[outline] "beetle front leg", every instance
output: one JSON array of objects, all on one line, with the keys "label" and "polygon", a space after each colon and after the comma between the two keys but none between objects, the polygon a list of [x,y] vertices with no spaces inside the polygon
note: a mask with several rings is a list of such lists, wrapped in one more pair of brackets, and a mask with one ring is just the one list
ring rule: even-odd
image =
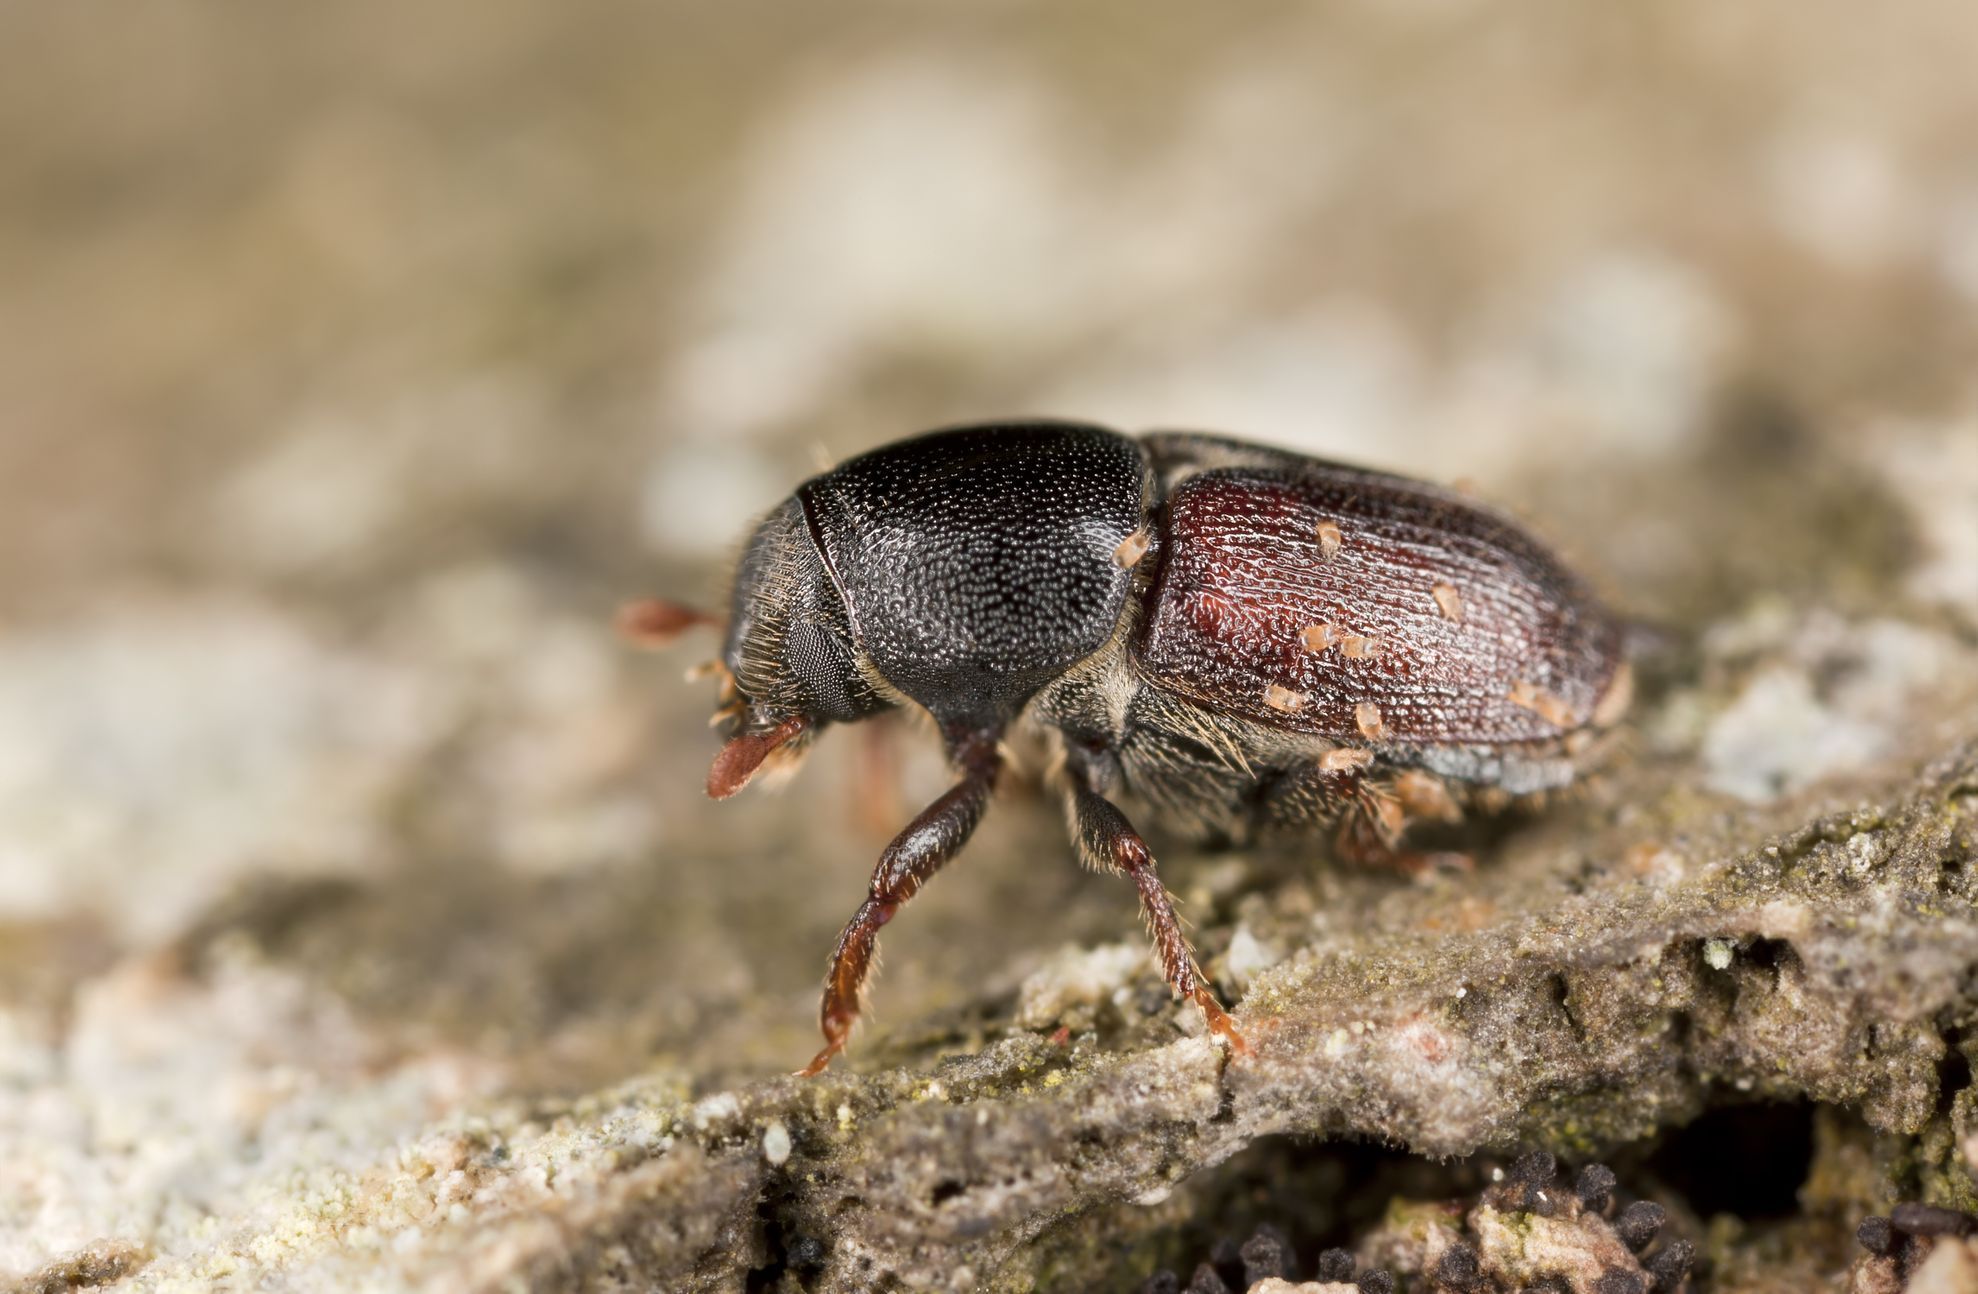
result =
[{"label": "beetle front leg", "polygon": [[1159,880],[1151,851],[1117,806],[1074,777],[1069,804],[1072,825],[1080,850],[1091,865],[1122,874],[1133,881],[1139,893],[1142,909],[1168,984],[1179,999],[1195,1001],[1211,1032],[1227,1040],[1234,1054],[1247,1055],[1252,1051],[1204,979],[1176,913],[1173,900]]},{"label": "beetle front leg", "polygon": [[826,1044],[798,1075],[815,1077],[842,1051],[859,1014],[862,990],[871,970],[878,932],[930,877],[958,853],[978,825],[990,799],[1002,765],[994,735],[983,735],[960,742],[953,755],[963,771],[963,779],[914,819],[884,850],[871,879],[868,896],[844,929],[834,952],[819,1015]]},{"label": "beetle front leg", "polygon": [[896,715],[880,714],[859,726],[860,741],[854,768],[855,803],[851,813],[860,834],[876,839],[885,839],[894,829],[892,824],[904,815],[905,806],[900,787],[900,740],[903,726]]}]

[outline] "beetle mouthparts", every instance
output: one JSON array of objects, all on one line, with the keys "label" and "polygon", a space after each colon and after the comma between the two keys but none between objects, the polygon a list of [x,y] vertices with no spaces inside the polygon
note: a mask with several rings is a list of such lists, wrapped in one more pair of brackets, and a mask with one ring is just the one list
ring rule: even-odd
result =
[{"label": "beetle mouthparts", "polygon": [[745,787],[768,756],[801,734],[808,726],[808,721],[800,715],[784,720],[774,728],[764,731],[743,733],[729,740],[713,761],[707,780],[707,795],[716,800],[729,798]]}]

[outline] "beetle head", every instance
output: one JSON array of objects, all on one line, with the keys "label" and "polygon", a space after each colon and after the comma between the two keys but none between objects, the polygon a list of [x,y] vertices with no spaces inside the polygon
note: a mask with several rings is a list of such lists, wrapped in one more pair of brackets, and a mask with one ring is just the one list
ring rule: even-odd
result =
[{"label": "beetle head", "polygon": [[717,718],[728,741],[709,774],[708,791],[720,799],[739,791],[761,766],[794,763],[826,724],[866,719],[893,704],[875,686],[861,662],[843,600],[832,583],[806,525],[801,505],[794,497],[764,519],[749,540],[734,581],[722,662],[728,677]]},{"label": "beetle head", "polygon": [[710,794],[731,795],[767,760],[789,761],[829,723],[855,721],[903,703],[927,711],[952,755],[1002,733],[1040,688],[1103,646],[1120,625],[1141,547],[1121,558],[1146,513],[1148,465],[1137,443],[1099,428],[1073,423],[1021,421],[953,428],[882,446],[811,479],[756,527],[736,574],[723,657],[731,686],[722,715],[729,741],[709,778]]}]

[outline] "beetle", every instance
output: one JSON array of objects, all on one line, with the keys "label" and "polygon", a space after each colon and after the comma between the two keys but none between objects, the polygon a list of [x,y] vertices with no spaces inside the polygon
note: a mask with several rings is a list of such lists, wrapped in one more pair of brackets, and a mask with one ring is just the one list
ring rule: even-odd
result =
[{"label": "beetle", "polygon": [[[1167,983],[1237,1053],[1249,1048],[1203,975],[1149,850],[1120,801],[1176,835],[1230,843],[1329,826],[1347,859],[1418,866],[1430,858],[1402,848],[1408,823],[1562,788],[1584,769],[1629,704],[1623,631],[1577,576],[1507,516],[1433,485],[1215,435],[1161,432],[1132,438],[1088,423],[1030,420],[957,426],[890,443],[807,480],[755,527],[734,577],[718,673],[724,743],[707,776],[710,797],[734,796],[766,765],[794,763],[826,729],[905,708],[931,717],[958,780],[887,844],[832,957],[819,1014],[825,1045],[802,1073],[815,1076],[846,1046],[881,929],[967,843],[1006,768],[1005,741],[1022,732],[1044,740],[1078,854],[1133,882]],[[624,627],[652,645],[719,617],[651,600],[626,608]]]}]

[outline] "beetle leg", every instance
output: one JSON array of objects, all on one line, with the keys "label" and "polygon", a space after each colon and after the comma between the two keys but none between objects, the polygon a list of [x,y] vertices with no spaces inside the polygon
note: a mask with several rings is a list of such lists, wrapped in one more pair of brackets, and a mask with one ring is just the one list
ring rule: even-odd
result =
[{"label": "beetle leg", "polygon": [[1411,876],[1421,876],[1433,870],[1474,871],[1474,861],[1466,854],[1448,851],[1425,851],[1402,848],[1401,843],[1408,821],[1404,800],[1395,787],[1349,774],[1350,784],[1336,791],[1345,803],[1334,842],[1339,854],[1351,863],[1390,869]]},{"label": "beetle leg", "polygon": [[963,771],[963,779],[915,818],[884,850],[872,876],[868,896],[843,931],[835,949],[819,1012],[825,1045],[799,1074],[808,1078],[822,1072],[845,1045],[859,1012],[862,989],[871,969],[878,932],[935,872],[959,853],[984,814],[1003,764],[992,733],[961,742],[954,754]]},{"label": "beetle leg", "polygon": [[904,812],[903,798],[900,792],[900,744],[901,726],[895,715],[881,714],[861,724],[854,773],[855,799],[852,815],[858,829],[864,836],[883,840],[894,829],[892,825]]},{"label": "beetle leg", "polygon": [[1122,874],[1135,883],[1149,930],[1171,989],[1180,998],[1196,1002],[1211,1032],[1226,1039],[1235,1054],[1250,1055],[1250,1047],[1206,983],[1176,913],[1172,898],[1159,880],[1151,851],[1117,807],[1075,776],[1070,792],[1069,812],[1080,850],[1091,865]]}]

